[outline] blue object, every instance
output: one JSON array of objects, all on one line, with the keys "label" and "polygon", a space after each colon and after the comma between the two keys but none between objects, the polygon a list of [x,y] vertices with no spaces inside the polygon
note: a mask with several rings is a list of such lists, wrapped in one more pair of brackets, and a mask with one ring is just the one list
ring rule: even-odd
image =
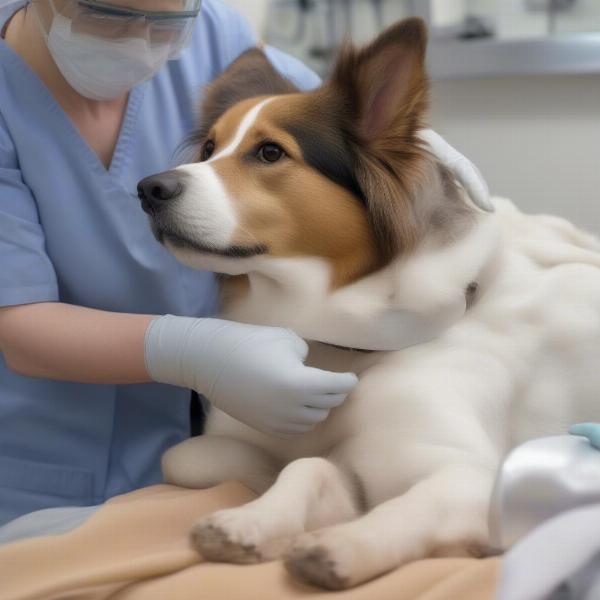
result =
[{"label": "blue object", "polygon": [[595,448],[600,449],[600,423],[583,423],[574,425],[570,428],[569,433],[580,436],[586,437]]},{"label": "blue object", "polygon": [[[217,311],[217,291],[213,275],[185,268],[155,241],[136,195],[136,183],[145,176],[171,167],[178,146],[193,127],[202,86],[220,73],[230,62],[255,42],[245,21],[234,11],[213,0],[205,0],[191,43],[179,61],[169,62],[155,77],[132,90],[112,164],[107,171],[47,89],[21,58],[0,39],[0,306],[56,301],[116,312],[209,316]],[[160,384],[126,385],[93,385],[28,378],[9,371],[0,353],[0,524],[31,511],[50,507],[97,504],[114,495],[161,481],[159,460],[163,450],[189,436],[190,391]],[[318,77],[296,60],[270,48],[267,54],[281,73],[302,88],[317,86]],[[0,29],[19,5],[24,1],[11,3],[0,10]]]}]

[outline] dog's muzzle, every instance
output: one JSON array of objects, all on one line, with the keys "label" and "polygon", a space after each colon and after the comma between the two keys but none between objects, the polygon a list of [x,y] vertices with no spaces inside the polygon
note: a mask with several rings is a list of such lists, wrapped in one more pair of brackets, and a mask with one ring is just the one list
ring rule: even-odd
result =
[{"label": "dog's muzzle", "polygon": [[184,190],[181,173],[172,170],[153,175],[145,178],[140,181],[137,186],[137,190],[138,196],[141,202],[142,209],[148,214],[153,215],[165,208],[168,203],[181,195]]}]

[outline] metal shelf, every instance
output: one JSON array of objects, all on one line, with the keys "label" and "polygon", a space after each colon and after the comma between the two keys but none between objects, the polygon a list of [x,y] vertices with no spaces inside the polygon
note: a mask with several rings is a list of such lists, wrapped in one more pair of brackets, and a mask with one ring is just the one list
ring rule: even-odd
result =
[{"label": "metal shelf", "polygon": [[600,32],[589,33],[563,34],[545,38],[501,41],[492,39],[480,40],[449,40],[431,39],[428,50],[428,68],[431,78],[436,80],[462,79],[519,75],[558,74],[583,74],[600,73]]}]

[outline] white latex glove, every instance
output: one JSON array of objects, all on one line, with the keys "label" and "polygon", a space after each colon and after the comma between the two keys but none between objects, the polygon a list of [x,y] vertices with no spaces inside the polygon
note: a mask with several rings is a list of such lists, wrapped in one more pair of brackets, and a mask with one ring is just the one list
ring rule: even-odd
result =
[{"label": "white latex glove", "polygon": [[494,207],[490,199],[488,187],[482,175],[475,165],[471,161],[461,154],[449,144],[438,134],[430,129],[424,129],[419,132],[419,137],[428,144],[435,155],[454,175],[464,188],[475,205],[481,209],[490,212],[494,212]]},{"label": "white latex glove", "polygon": [[156,381],[193,389],[207,397],[214,406],[240,421],[262,432],[278,435],[307,432],[326,419],[331,409],[340,405],[357,382],[357,377],[352,373],[335,373],[308,367],[303,364],[308,352],[307,343],[290,330],[281,328],[250,325],[216,319],[200,319],[165,315],[152,321],[147,330],[145,340],[145,359],[147,372]]}]

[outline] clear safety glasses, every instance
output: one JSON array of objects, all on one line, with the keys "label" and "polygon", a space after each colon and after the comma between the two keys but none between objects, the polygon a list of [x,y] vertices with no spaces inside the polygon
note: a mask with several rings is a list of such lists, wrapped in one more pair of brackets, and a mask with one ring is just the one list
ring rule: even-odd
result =
[{"label": "clear safety glasses", "polygon": [[175,20],[184,18],[196,17],[200,10],[201,0],[152,0],[145,2],[130,0],[130,2],[87,0],[77,0],[78,4],[96,12],[99,15],[127,18],[135,18],[142,17],[149,21],[164,20]]},{"label": "clear safety glasses", "polygon": [[68,0],[62,4],[59,0],[52,0],[57,13],[70,20],[72,35],[87,35],[117,42],[134,39],[143,39],[151,49],[168,47],[170,56],[175,56],[189,41],[193,28],[195,19],[200,11],[202,0]]}]

